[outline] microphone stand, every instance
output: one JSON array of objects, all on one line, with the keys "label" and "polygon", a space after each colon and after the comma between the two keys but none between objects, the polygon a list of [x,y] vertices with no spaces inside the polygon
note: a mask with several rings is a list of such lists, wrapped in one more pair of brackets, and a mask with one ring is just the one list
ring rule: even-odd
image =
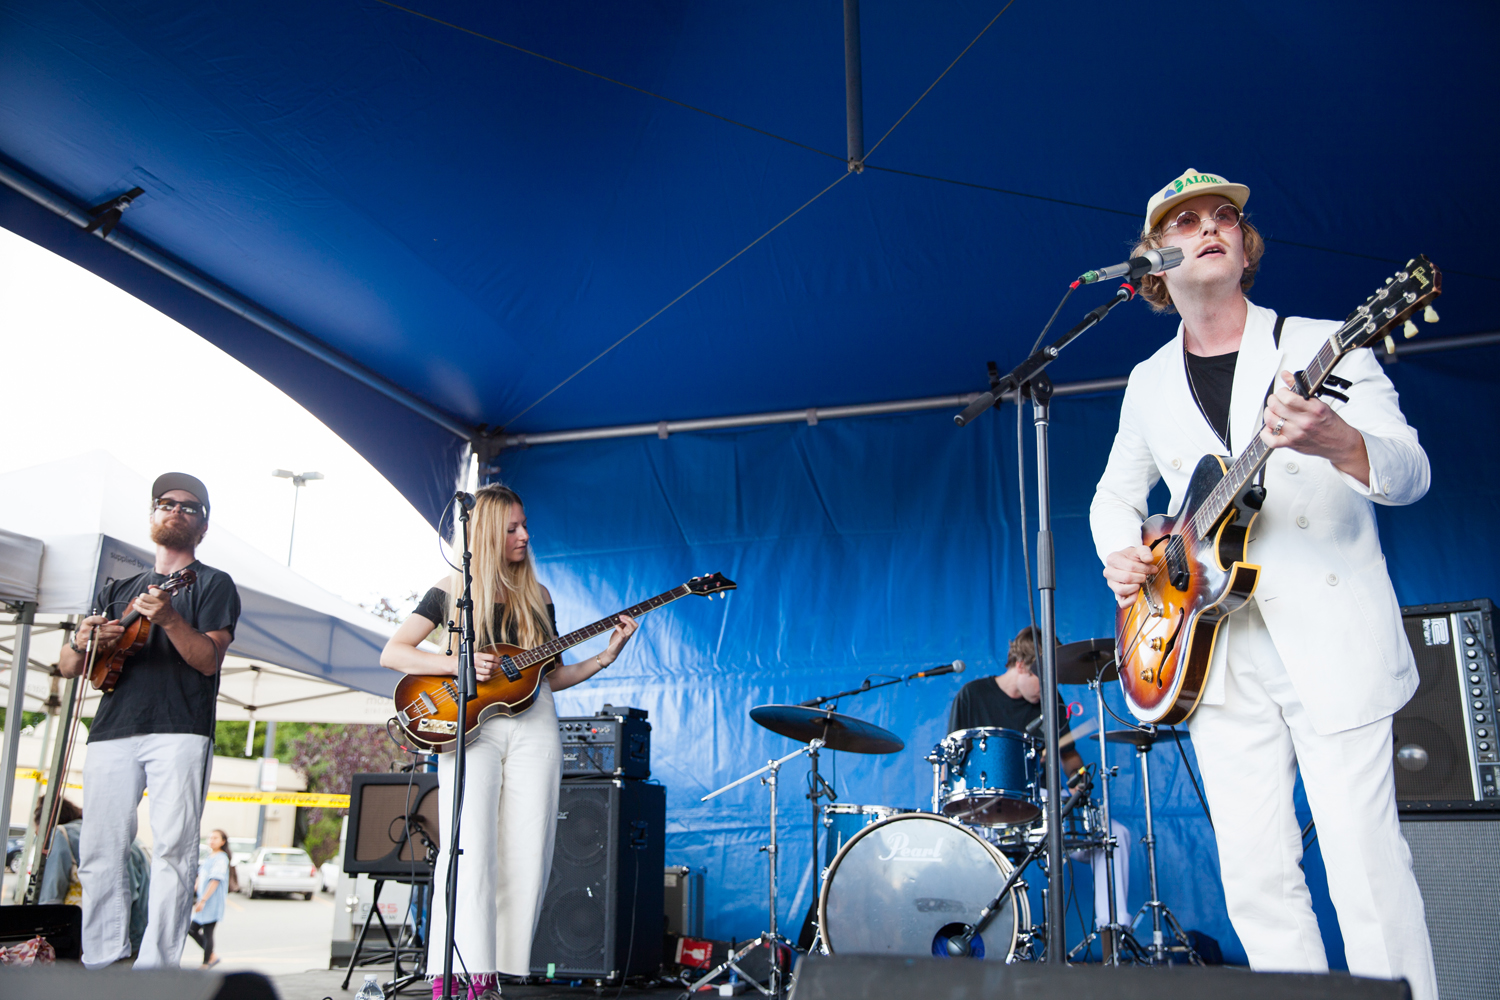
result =
[{"label": "microphone stand", "polygon": [[455,950],[455,924],[457,912],[458,862],[461,854],[460,833],[466,774],[466,740],[464,730],[469,700],[477,694],[477,678],[474,665],[474,634],[470,543],[469,534],[470,509],[461,501],[457,503],[462,532],[462,596],[456,603],[460,641],[457,674],[457,703],[458,737],[455,748],[454,783],[448,866],[446,874],[446,919],[443,958],[443,1000],[455,1000],[460,995],[454,992],[453,961]]},{"label": "microphone stand", "polygon": [[1018,408],[1027,397],[1031,398],[1035,428],[1038,512],[1036,585],[1039,611],[1042,725],[1046,755],[1044,763],[1047,823],[1046,850],[1048,878],[1057,882],[1046,895],[1047,963],[1066,963],[1066,897],[1061,888],[1065,859],[1063,840],[1059,734],[1057,713],[1058,689],[1056,670],[1056,624],[1055,613],[1056,569],[1051,517],[1049,431],[1053,385],[1044,371],[1069,343],[1101,321],[1112,309],[1136,296],[1136,287],[1125,281],[1109,301],[1089,312],[1083,320],[1051,344],[1039,349],[1004,376],[991,375],[991,388],[953,419],[962,428],[985,410],[998,405],[1005,394],[1014,391]]}]

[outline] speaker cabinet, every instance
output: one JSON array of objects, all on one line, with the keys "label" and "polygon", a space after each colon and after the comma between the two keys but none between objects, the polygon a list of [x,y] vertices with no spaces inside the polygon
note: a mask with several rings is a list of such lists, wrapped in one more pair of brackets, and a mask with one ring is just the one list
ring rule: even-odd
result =
[{"label": "speaker cabinet", "polygon": [[1411,992],[1405,980],[1375,980],[1336,974],[1256,973],[1222,967],[1110,968],[1096,965],[1067,967],[1043,964],[887,956],[836,956],[824,958],[808,957],[801,962],[790,1000],[1078,1000],[1268,1000],[1410,1000]]},{"label": "speaker cabinet", "polygon": [[349,875],[365,874],[375,878],[423,881],[432,879],[432,867],[427,861],[427,840],[435,847],[441,844],[441,832],[437,774],[429,772],[353,774],[351,786],[349,820],[344,853],[344,871]]},{"label": "speaker cabinet", "polygon": [[1444,1000],[1493,1000],[1500,988],[1500,951],[1495,944],[1496,928],[1500,926],[1500,812],[1459,816],[1417,814],[1404,817],[1400,826],[1412,853],[1414,870],[1422,896],[1434,956],[1439,996]]},{"label": "speaker cabinet", "polygon": [[550,876],[531,956],[531,971],[539,976],[614,979],[656,972],[661,966],[665,814],[665,788],[635,780],[565,781],[560,791],[556,837]]},{"label": "speaker cabinet", "polygon": [[1401,812],[1471,812],[1500,809],[1500,739],[1497,735],[1495,696],[1500,687],[1500,675],[1496,671],[1493,604],[1487,599],[1403,607],[1404,626],[1418,666],[1419,689],[1393,719],[1396,797]]}]

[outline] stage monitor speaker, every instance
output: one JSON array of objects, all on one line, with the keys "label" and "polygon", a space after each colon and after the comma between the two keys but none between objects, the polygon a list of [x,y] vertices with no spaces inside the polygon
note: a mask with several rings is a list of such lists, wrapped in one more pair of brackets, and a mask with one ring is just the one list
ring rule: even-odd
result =
[{"label": "stage monitor speaker", "polygon": [[0,946],[11,946],[42,935],[52,947],[57,959],[77,961],[81,958],[81,908],[75,905],[59,904],[0,906]]},{"label": "stage monitor speaker", "polygon": [[556,836],[550,876],[531,956],[532,974],[561,978],[617,979],[659,971],[661,961],[664,884],[665,789],[661,785],[617,779],[563,782],[560,793]]},{"label": "stage monitor speaker", "polygon": [[810,957],[801,962],[791,1000],[996,1000],[1199,1000],[1206,997],[1222,1000],[1407,1000],[1412,994],[1406,982],[1357,978],[1341,974],[1252,973],[1240,969],[1182,966],[1159,968],[1085,966],[1057,967],[1044,964],[890,956],[835,956],[824,958]]},{"label": "stage monitor speaker", "polygon": [[1500,812],[1465,815],[1412,814],[1402,818],[1401,828],[1412,854],[1414,871],[1422,894],[1437,976],[1438,993],[1442,1000],[1493,1000],[1500,992],[1500,950],[1495,945],[1496,928],[1500,926]]},{"label": "stage monitor speaker", "polygon": [[378,772],[353,775],[350,794],[349,820],[344,853],[344,872],[351,875],[364,874],[377,878],[406,881],[431,880],[432,868],[428,861],[428,840],[435,848],[441,844],[441,832],[437,774],[430,772]]},{"label": "stage monitor speaker", "polygon": [[1496,725],[1496,695],[1500,690],[1500,676],[1496,670],[1493,603],[1486,599],[1405,607],[1402,612],[1405,629],[1416,659],[1419,676],[1418,690],[1393,719],[1396,796],[1401,813],[1430,812],[1471,813],[1500,809],[1500,737]]}]

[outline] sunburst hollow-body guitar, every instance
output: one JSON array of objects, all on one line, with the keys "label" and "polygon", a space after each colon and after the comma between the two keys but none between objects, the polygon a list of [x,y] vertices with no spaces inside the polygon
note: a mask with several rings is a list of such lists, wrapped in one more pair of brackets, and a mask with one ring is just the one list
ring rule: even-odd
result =
[{"label": "sunburst hollow-body guitar", "polygon": [[411,743],[431,752],[452,751],[461,733],[468,743],[484,721],[497,715],[518,716],[534,704],[542,684],[564,651],[615,628],[620,614],[638,617],[688,595],[710,597],[738,588],[736,584],[718,573],[693,578],[684,584],[578,630],[528,650],[508,644],[490,645],[479,651],[500,657],[501,667],[490,679],[479,683],[475,696],[469,700],[464,720],[459,720],[457,679],[451,675],[406,675],[398,682],[394,695],[396,713],[394,721]]},{"label": "sunburst hollow-body guitar", "polygon": [[[1195,468],[1178,515],[1154,515],[1142,525],[1142,544],[1152,550],[1154,568],[1132,604],[1116,611],[1116,649],[1121,687],[1130,711],[1141,721],[1169,726],[1188,719],[1205,689],[1219,625],[1251,599],[1262,569],[1248,560],[1247,537],[1266,495],[1255,479],[1272,451],[1257,435],[1231,464],[1216,454],[1204,456]],[[1331,371],[1343,356],[1385,336],[1389,352],[1394,346],[1389,332],[1405,322],[1407,337],[1417,332],[1409,318],[1441,293],[1441,273],[1424,255],[1410,261],[1344,321],[1296,378],[1298,391],[1306,398],[1321,394],[1347,399],[1338,390],[1350,386]],[[1437,320],[1429,308],[1426,320]]]}]

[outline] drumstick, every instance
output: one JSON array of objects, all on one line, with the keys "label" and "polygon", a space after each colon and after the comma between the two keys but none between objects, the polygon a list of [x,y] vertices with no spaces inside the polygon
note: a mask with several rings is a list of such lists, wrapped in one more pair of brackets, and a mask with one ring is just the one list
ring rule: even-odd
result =
[{"label": "drumstick", "polygon": [[1077,740],[1092,733],[1098,726],[1097,719],[1090,718],[1076,728],[1072,729],[1059,740],[1059,748],[1068,746]]}]

